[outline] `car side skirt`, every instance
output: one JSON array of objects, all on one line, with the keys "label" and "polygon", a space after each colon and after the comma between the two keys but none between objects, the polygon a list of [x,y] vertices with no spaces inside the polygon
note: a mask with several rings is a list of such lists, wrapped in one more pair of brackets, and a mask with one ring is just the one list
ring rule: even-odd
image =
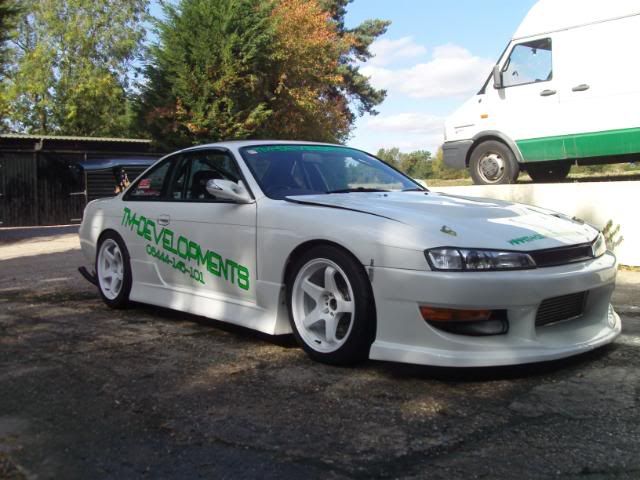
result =
[{"label": "car side skirt", "polygon": [[286,307],[281,299],[283,290],[282,285],[266,282],[257,282],[259,304],[244,302],[218,295],[186,289],[157,285],[134,281],[130,296],[131,300],[187,313],[256,330],[271,335],[278,335],[291,333]]}]

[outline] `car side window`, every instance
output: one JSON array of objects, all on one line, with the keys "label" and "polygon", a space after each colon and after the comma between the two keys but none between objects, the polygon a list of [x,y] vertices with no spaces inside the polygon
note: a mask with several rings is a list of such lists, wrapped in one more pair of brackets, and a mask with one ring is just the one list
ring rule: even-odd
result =
[{"label": "car side window", "polygon": [[552,43],[550,38],[544,38],[518,44],[514,46],[509,56],[502,69],[503,75],[503,83],[504,87],[509,87],[539,82],[544,82],[552,79]]},{"label": "car side window", "polygon": [[233,156],[228,152],[217,150],[198,150],[184,154],[177,168],[172,184],[170,198],[175,201],[212,202],[219,201],[215,196],[208,193],[206,187],[208,181],[216,179],[230,180],[236,183],[241,177],[240,170]]},{"label": "car side window", "polygon": [[146,201],[159,200],[165,197],[168,181],[168,175],[170,171],[172,163],[169,158],[161,163],[155,166],[148,172],[139,178],[125,196],[125,200],[144,200]]}]

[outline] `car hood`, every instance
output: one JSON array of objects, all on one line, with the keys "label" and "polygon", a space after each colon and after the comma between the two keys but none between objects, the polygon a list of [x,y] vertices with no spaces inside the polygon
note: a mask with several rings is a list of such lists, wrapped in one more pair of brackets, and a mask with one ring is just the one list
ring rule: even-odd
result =
[{"label": "car hood", "polygon": [[456,196],[431,192],[398,192],[380,193],[355,192],[342,194],[290,196],[287,200],[299,203],[350,210],[382,217],[409,226],[417,234],[412,243],[425,246],[425,239],[432,246],[448,246],[504,249],[526,251],[560,247],[590,242],[597,236],[597,230],[581,221],[571,219],[561,214],[531,206],[490,199]]}]

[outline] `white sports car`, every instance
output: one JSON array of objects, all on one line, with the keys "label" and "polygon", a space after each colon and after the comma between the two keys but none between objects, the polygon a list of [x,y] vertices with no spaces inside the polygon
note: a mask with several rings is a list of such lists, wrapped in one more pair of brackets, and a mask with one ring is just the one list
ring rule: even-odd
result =
[{"label": "white sports car", "polygon": [[277,335],[291,333],[313,359],[334,364],[349,364],[366,358],[442,366],[489,366],[544,361],[581,353],[612,341],[620,332],[622,323],[610,304],[617,270],[616,257],[606,250],[604,236],[585,222],[531,206],[484,199],[466,198],[434,193],[367,153],[342,146],[304,142],[242,141],[218,143],[182,150],[162,158],[118,196],[88,203],[80,230],[82,251],[96,273],[80,270],[98,285],[100,294],[109,307],[122,308],[131,300],[196,314]]}]

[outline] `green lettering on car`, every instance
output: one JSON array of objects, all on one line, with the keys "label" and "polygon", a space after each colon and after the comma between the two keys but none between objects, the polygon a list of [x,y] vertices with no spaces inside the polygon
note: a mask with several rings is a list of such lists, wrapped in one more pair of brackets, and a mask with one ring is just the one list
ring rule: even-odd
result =
[{"label": "green lettering on car", "polygon": [[[202,248],[198,243],[180,234],[176,243],[174,243],[175,233],[168,228],[164,227],[158,233],[156,223],[141,215],[139,216],[128,208],[124,207],[121,225],[127,228],[143,239],[151,241],[159,248],[184,260],[192,262],[199,266],[206,266],[206,270],[215,277],[223,278],[230,283],[237,285],[240,289],[248,291],[250,287],[250,273],[248,268],[230,259],[223,259],[221,255],[214,251]],[[160,254],[159,250],[151,252],[148,248],[146,253],[168,264],[167,253]],[[161,258],[162,254],[166,257]]]}]

